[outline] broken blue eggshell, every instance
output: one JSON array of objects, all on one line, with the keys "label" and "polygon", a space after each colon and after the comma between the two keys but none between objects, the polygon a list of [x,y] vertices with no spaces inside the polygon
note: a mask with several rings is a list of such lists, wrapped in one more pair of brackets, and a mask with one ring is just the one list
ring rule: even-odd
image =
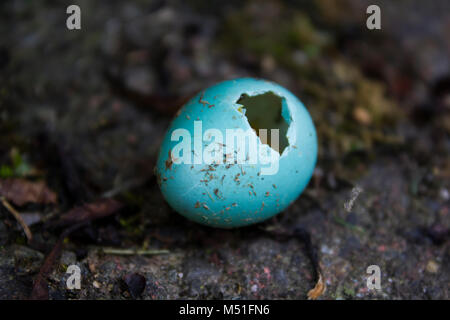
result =
[{"label": "broken blue eggshell", "polygon": [[205,225],[222,228],[231,228],[245,226],[263,221],[283,211],[301,194],[311,178],[316,162],[318,149],[315,127],[307,110],[297,97],[278,84],[264,80],[249,78],[242,78],[219,83],[200,92],[183,106],[171,124],[162,142],[155,171],[162,194],[172,208],[186,218]]}]

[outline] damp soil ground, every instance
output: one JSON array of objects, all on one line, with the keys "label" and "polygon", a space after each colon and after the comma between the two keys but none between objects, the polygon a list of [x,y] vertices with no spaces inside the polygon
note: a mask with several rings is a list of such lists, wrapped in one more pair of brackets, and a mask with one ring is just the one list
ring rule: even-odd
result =
[{"label": "damp soil ground", "polygon": [[[57,202],[13,204],[29,225],[34,238],[30,244],[14,216],[2,205],[0,211],[0,299],[26,299],[32,294],[33,282],[63,230],[47,226],[70,209],[103,198],[113,198],[124,205],[117,213],[84,225],[63,240],[61,255],[46,276],[50,299],[305,299],[316,281],[313,266],[301,239],[269,237],[268,232],[288,232],[296,228],[308,231],[319,258],[327,288],[321,299],[449,299],[450,273],[449,233],[450,143],[450,45],[448,35],[450,4],[446,1],[381,1],[382,30],[368,30],[365,25],[367,1],[321,1],[300,5],[270,1],[206,1],[107,1],[72,1],[82,8],[81,30],[67,30],[64,1],[17,1],[0,3],[0,180],[41,181],[57,195]],[[183,102],[204,88],[222,80],[246,76],[266,78],[285,86],[297,95],[310,111],[317,129],[320,155],[314,175],[305,192],[285,211],[262,224],[232,230],[208,228],[186,220],[171,209],[161,196],[153,170],[160,142],[172,117]],[[82,269],[81,290],[67,290],[67,267],[74,263]],[[368,290],[366,269],[377,264],[381,271],[381,290]]]}]

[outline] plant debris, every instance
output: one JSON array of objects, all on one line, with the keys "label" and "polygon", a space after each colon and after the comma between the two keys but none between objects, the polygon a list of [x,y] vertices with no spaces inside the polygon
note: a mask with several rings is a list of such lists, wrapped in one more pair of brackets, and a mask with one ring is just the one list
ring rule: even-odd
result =
[{"label": "plant debris", "polygon": [[307,295],[309,300],[315,300],[324,294],[326,290],[326,286],[323,280],[323,278],[322,274],[319,274],[319,278],[314,288],[309,291]]},{"label": "plant debris", "polygon": [[113,199],[102,199],[80,206],[74,208],[65,213],[60,216],[59,220],[53,223],[54,226],[65,226],[74,224],[87,222],[108,216],[116,212],[122,208],[123,204]]},{"label": "plant debris", "polygon": [[49,297],[47,277],[53,269],[57,259],[60,257],[64,241],[72,232],[94,220],[108,216],[118,211],[123,206],[120,202],[110,199],[102,199],[95,202],[78,207],[77,207],[62,215],[58,225],[61,226],[70,224],[71,226],[66,228],[62,233],[50,253],[46,258],[34,282],[31,297],[31,299],[37,300],[48,299]]},{"label": "plant debris", "polygon": [[113,255],[126,255],[124,256],[131,255],[154,255],[167,254],[171,252],[168,250],[160,250],[140,249],[130,249],[110,248],[100,248],[103,253]]},{"label": "plant debris", "polygon": [[21,226],[23,229],[27,237],[29,242],[32,240],[32,235],[31,231],[19,212],[11,206],[11,205],[4,197],[0,197],[0,199],[3,205],[15,218]]},{"label": "plant debris", "polygon": [[33,182],[20,178],[13,178],[9,179],[0,179],[0,195],[7,199],[11,201],[18,206],[22,206],[28,203],[51,204],[55,204],[57,201],[57,197],[56,193],[49,189],[46,184],[42,181]]}]

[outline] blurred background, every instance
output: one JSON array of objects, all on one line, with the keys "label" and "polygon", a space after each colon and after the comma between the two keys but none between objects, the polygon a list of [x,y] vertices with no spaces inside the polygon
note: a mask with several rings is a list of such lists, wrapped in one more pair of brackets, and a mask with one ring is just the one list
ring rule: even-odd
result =
[{"label": "blurred background", "polygon": [[[196,1],[16,1],[0,3],[0,197],[0,299],[24,299],[39,291],[41,298],[109,299],[248,298],[304,299],[315,283],[315,271],[301,240],[269,238],[265,232],[276,230],[280,233],[299,227],[308,230],[317,251],[327,287],[322,299],[449,299],[450,274],[449,233],[450,143],[450,2],[409,0],[393,1],[322,0],[312,1]],[[281,84],[297,95],[311,113],[319,136],[319,160],[313,177],[306,191],[289,209],[263,224],[235,230],[212,229],[189,222],[171,210],[161,196],[153,171],[159,144],[172,117],[188,98],[218,81],[247,76],[265,78]],[[72,291],[65,287],[67,265],[76,264],[82,269],[82,290]],[[366,268],[374,263],[382,269],[382,291],[369,291],[366,286]],[[81,30],[66,29],[66,7],[73,3],[81,7]],[[381,9],[381,30],[366,29],[366,7],[376,3]],[[343,208],[355,186],[362,189],[350,211]],[[64,233],[64,227],[75,222],[83,224],[75,231]],[[55,249],[57,258],[44,260]],[[40,280],[46,285],[37,289]]]}]

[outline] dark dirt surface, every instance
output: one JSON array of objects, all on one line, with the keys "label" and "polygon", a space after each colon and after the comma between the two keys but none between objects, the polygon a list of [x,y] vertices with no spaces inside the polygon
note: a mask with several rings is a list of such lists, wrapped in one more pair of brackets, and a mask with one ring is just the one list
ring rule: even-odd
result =
[{"label": "dark dirt surface", "polygon": [[[57,194],[57,202],[14,205],[30,226],[34,238],[29,244],[21,227],[3,205],[0,210],[0,299],[28,299],[39,270],[64,229],[51,225],[70,209],[106,196],[125,204],[119,212],[85,224],[64,238],[61,255],[47,276],[50,299],[196,299],[304,299],[317,280],[304,243],[295,237],[271,237],[270,232],[284,232],[300,228],[309,231],[323,270],[327,290],[319,299],[449,299],[450,279],[450,192],[450,111],[450,3],[446,1],[378,1],[382,11],[382,31],[368,31],[365,26],[367,1],[318,1],[301,5],[271,1],[169,1],[65,1],[18,1],[0,3],[0,180],[17,178],[43,182]],[[316,124],[320,145],[317,169],[306,191],[286,211],[262,224],[234,230],[213,229],[190,222],[171,210],[163,199],[152,171],[163,134],[180,102],[215,82],[243,76],[268,78],[290,89],[306,104]],[[82,10],[82,30],[70,32],[65,26],[66,6],[77,2]],[[67,266],[77,264],[82,270],[81,290],[66,289]],[[366,268],[371,265],[381,266],[381,290],[368,290]],[[352,187],[362,188],[349,213],[343,206],[350,200]],[[144,254],[118,254],[110,249],[139,250]]]}]

